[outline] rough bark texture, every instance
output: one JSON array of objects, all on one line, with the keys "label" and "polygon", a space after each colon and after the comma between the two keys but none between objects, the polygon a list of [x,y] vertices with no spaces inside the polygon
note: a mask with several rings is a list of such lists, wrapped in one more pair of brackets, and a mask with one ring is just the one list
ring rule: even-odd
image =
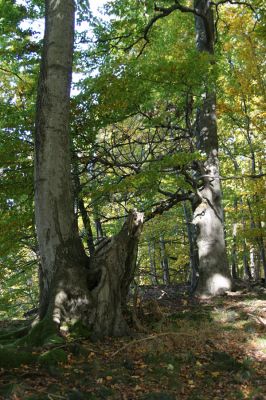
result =
[{"label": "rough bark texture", "polygon": [[125,299],[135,271],[138,241],[143,221],[143,215],[135,211],[131,212],[119,234],[101,243],[90,259],[86,256],[79,234],[74,209],[73,192],[71,174],[71,156],[69,133],[69,112],[74,30],[74,0],[45,0],[46,12],[44,46],[41,68],[37,102],[35,146],[35,204],[37,233],[41,258],[40,279],[41,296],[40,301],[40,318],[43,325],[51,323],[53,327],[65,321],[81,321],[98,336],[125,334],[126,326],[122,313],[122,303]]},{"label": "rough bark texture", "polygon": [[[216,114],[216,97],[214,92],[207,87],[201,107],[198,111],[196,127],[196,135],[198,143],[198,148],[206,153],[207,159],[202,167],[201,174],[203,185],[198,191],[198,195],[200,203],[195,210],[193,222],[198,228],[198,233],[197,242],[199,257],[199,279],[197,289],[197,294],[202,295],[214,295],[219,294],[231,288],[231,280],[227,262],[223,224],[223,215],[221,203],[221,192],[219,174],[218,145]],[[203,16],[195,15],[196,43],[198,51],[213,54],[214,50],[214,25],[213,16],[209,0],[195,0],[194,4],[196,11]]]},{"label": "rough bark texture", "polygon": [[98,278],[98,284],[91,292],[94,304],[94,307],[89,317],[89,324],[93,329],[97,336],[112,335],[119,335],[127,333],[128,329],[122,314],[129,288],[134,276],[136,265],[138,243],[143,224],[143,214],[133,211],[129,216],[119,233],[113,237],[102,242],[96,250],[91,260],[91,266],[90,273]]}]

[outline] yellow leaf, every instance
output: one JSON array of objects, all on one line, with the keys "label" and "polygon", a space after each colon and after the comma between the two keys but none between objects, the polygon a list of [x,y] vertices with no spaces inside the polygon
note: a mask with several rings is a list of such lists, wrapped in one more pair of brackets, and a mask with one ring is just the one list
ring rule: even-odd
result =
[{"label": "yellow leaf", "polygon": [[196,364],[199,368],[200,367],[203,365],[198,361],[197,360]]}]

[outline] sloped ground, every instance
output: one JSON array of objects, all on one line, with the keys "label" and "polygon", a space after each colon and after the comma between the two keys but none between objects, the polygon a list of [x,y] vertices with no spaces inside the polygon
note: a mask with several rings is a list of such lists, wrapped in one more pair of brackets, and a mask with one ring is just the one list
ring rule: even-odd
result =
[{"label": "sloped ground", "polygon": [[[58,362],[57,357],[50,363],[22,365],[18,368],[0,368],[0,399],[20,400],[41,399],[96,400],[101,399],[128,400],[132,399],[149,400],[172,400],[176,399],[193,400],[223,399],[228,400],[244,399],[257,400],[266,399],[266,289],[260,289],[255,292],[237,292],[211,300],[199,301],[186,295],[186,287],[174,287],[168,289],[164,287],[142,288],[137,312],[139,320],[139,325],[143,326],[144,333],[136,333],[130,338],[113,339],[109,338],[102,342],[69,338],[67,343],[55,345],[56,352],[65,354],[65,362]],[[33,352],[36,356],[45,350],[36,348]]]}]

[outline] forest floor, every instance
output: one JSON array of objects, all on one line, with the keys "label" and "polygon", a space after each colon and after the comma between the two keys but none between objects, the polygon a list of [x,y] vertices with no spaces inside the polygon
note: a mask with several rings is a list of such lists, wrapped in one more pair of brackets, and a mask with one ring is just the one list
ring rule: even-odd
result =
[{"label": "forest floor", "polygon": [[[52,365],[23,364],[18,368],[0,368],[0,399],[22,400],[64,400],[98,400],[102,399],[125,400],[137,399],[144,400],[229,400],[246,399],[259,400],[266,399],[266,289],[258,287],[230,293],[225,296],[200,301],[188,295],[185,287],[175,286],[168,288],[160,286],[151,288],[142,288],[138,305],[139,325],[143,326],[144,332],[135,333],[130,337],[118,338],[108,338],[100,342],[83,339],[68,339],[67,343],[53,346],[64,350],[67,356],[65,362]],[[33,354],[44,352],[44,349],[35,348]]]}]

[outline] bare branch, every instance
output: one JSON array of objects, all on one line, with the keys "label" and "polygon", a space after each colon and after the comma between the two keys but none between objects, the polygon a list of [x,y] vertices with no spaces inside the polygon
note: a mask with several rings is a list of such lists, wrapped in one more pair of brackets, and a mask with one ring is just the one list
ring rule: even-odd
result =
[{"label": "bare branch", "polygon": [[197,11],[196,9],[188,7],[185,6],[180,4],[179,1],[174,1],[176,2],[172,6],[167,8],[159,6],[158,7],[155,3],[154,10],[155,12],[159,12],[159,14],[155,15],[149,22],[144,29],[143,34],[144,35],[138,38],[138,39],[125,49],[125,51],[129,51],[132,48],[138,43],[142,40],[146,41],[140,52],[138,55],[138,57],[142,54],[146,46],[149,41],[148,35],[151,29],[156,22],[160,19],[165,17],[169,15],[173,12],[177,10],[178,10],[184,13],[191,13],[195,15],[199,16],[204,19],[204,22],[206,20],[206,16],[198,12]]},{"label": "bare branch", "polygon": [[1,70],[6,73],[10,75],[14,75],[15,76],[20,80],[23,82],[25,81],[16,73],[8,69],[1,67],[0,66],[0,70]]},{"label": "bare branch", "polygon": [[182,194],[180,194],[176,193],[175,196],[171,197],[170,199],[164,200],[153,205],[157,207],[152,211],[150,213],[146,214],[144,222],[146,222],[153,218],[157,215],[159,215],[163,214],[163,212],[170,210],[172,207],[180,202],[187,200],[190,200],[190,195],[186,193]]},{"label": "bare branch", "polygon": [[217,2],[211,2],[210,4],[215,6],[215,7],[228,3],[234,5],[242,5],[246,6],[252,10],[255,14],[255,10],[254,8],[250,3],[243,1],[227,0],[221,0]]}]

